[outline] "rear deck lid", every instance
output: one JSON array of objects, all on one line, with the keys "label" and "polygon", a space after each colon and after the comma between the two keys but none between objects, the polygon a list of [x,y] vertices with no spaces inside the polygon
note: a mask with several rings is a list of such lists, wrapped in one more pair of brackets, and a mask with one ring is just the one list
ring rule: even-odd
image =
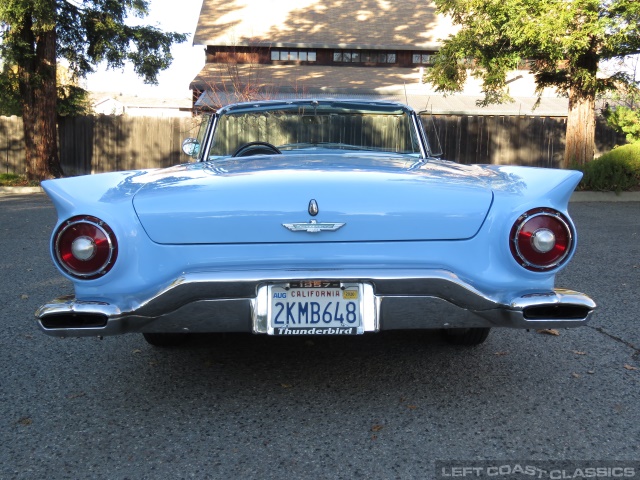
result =
[{"label": "rear deck lid", "polygon": [[[362,162],[349,163],[342,159],[328,168],[325,160],[320,168],[309,163],[278,160],[278,168],[270,168],[268,159],[263,157],[264,166],[257,157],[240,168],[227,164],[224,168],[194,167],[181,170],[171,169],[144,186],[134,197],[134,207],[145,230],[153,241],[162,244],[207,244],[329,242],[388,242],[430,240],[455,240],[471,238],[478,232],[491,206],[493,195],[491,189],[473,182],[462,174],[441,176],[421,169],[413,170],[406,168],[406,159],[385,169],[365,167]],[[257,166],[249,169],[248,163]]]}]

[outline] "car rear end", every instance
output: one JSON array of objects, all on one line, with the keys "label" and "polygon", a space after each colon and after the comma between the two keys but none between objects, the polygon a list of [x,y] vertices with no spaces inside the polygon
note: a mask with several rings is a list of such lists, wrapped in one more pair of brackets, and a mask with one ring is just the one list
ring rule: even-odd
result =
[{"label": "car rear end", "polygon": [[575,228],[567,212],[568,199],[581,174],[574,172],[498,167],[463,166],[434,160],[414,169],[403,155],[387,157],[387,170],[374,167],[381,158],[356,154],[348,158],[325,158],[332,168],[293,157],[286,161],[260,157],[251,162],[189,165],[162,171],[108,177],[111,187],[99,189],[85,182],[83,202],[69,201],[79,181],[71,179],[43,184],[61,216],[52,241],[52,255],[61,272],[74,282],[75,295],[46,304],[36,314],[45,333],[61,336],[107,335],[131,332],[166,333],[238,331],[282,335],[315,334],[356,334],[394,329],[545,328],[584,325],[596,306],[590,298],[574,291],[554,289],[555,274],[571,259],[576,246]]}]

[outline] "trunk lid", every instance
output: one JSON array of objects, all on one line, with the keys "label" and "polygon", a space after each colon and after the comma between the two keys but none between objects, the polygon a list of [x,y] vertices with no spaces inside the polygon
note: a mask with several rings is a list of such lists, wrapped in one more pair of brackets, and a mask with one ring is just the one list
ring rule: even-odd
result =
[{"label": "trunk lid", "polygon": [[[134,196],[134,207],[145,230],[153,241],[162,244],[210,244],[332,242],[383,242],[433,240],[458,240],[472,238],[483,224],[493,200],[492,190],[474,180],[473,167],[452,164],[451,167],[419,165],[414,158],[403,156],[349,154],[345,155],[286,155],[260,156],[188,165],[161,171]],[[345,224],[333,231],[315,231],[312,221],[322,225]],[[319,212],[313,217],[309,207],[313,199]],[[293,232],[284,224],[303,224]]]}]

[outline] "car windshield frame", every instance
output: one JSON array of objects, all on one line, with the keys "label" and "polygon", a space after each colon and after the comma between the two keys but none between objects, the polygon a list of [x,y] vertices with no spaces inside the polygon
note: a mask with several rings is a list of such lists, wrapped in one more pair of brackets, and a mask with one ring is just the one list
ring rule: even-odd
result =
[{"label": "car windshield frame", "polygon": [[[282,117],[287,116],[290,123],[287,130],[280,125],[279,129],[288,134],[272,144],[284,153],[314,150],[332,150],[373,152],[411,156],[426,160],[429,151],[421,122],[414,110],[400,103],[375,101],[312,100],[272,101],[249,102],[234,104],[220,108],[211,120],[211,134],[206,148],[201,157],[201,161],[225,158],[229,158],[237,148],[250,142],[265,142],[275,136],[264,126],[260,127],[252,125],[247,128],[237,126],[233,135],[225,131],[225,122],[235,119],[255,119],[276,118],[282,122]],[[355,122],[363,124],[367,118],[367,137],[371,144],[347,141],[342,137],[351,135],[350,124],[345,126],[344,122]],[[374,141],[381,142],[379,133],[370,124],[378,119],[385,125],[391,122],[391,126],[385,126],[389,138],[389,132],[397,137],[391,141],[396,147],[391,149],[388,145],[375,145]],[[303,129],[324,129],[325,133],[330,132],[325,138],[314,138],[315,134]],[[334,124],[342,122],[343,134],[334,134]],[[295,135],[290,132],[300,127],[305,133]],[[324,121],[324,125],[308,126],[315,121]],[[256,133],[261,127],[263,135]],[[360,126],[363,132],[366,127]]]}]

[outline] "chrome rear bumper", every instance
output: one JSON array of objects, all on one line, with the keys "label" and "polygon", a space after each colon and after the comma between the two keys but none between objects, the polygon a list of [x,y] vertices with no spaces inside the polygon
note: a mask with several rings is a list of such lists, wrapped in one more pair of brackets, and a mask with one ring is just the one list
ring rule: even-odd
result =
[{"label": "chrome rear bumper", "polygon": [[266,306],[268,302],[266,285],[294,280],[321,279],[364,283],[366,296],[363,316],[365,331],[374,332],[382,330],[487,327],[534,328],[560,328],[581,326],[587,322],[596,306],[595,302],[585,294],[563,289],[518,295],[507,302],[498,302],[465,283],[452,273],[441,270],[425,272],[397,271],[386,274],[364,272],[318,271],[245,272],[235,273],[233,279],[222,273],[193,273],[182,276],[155,294],[119,305],[107,302],[78,300],[71,296],[62,297],[42,306],[35,315],[44,333],[55,336],[97,336],[139,332],[242,332],[267,333]]}]

